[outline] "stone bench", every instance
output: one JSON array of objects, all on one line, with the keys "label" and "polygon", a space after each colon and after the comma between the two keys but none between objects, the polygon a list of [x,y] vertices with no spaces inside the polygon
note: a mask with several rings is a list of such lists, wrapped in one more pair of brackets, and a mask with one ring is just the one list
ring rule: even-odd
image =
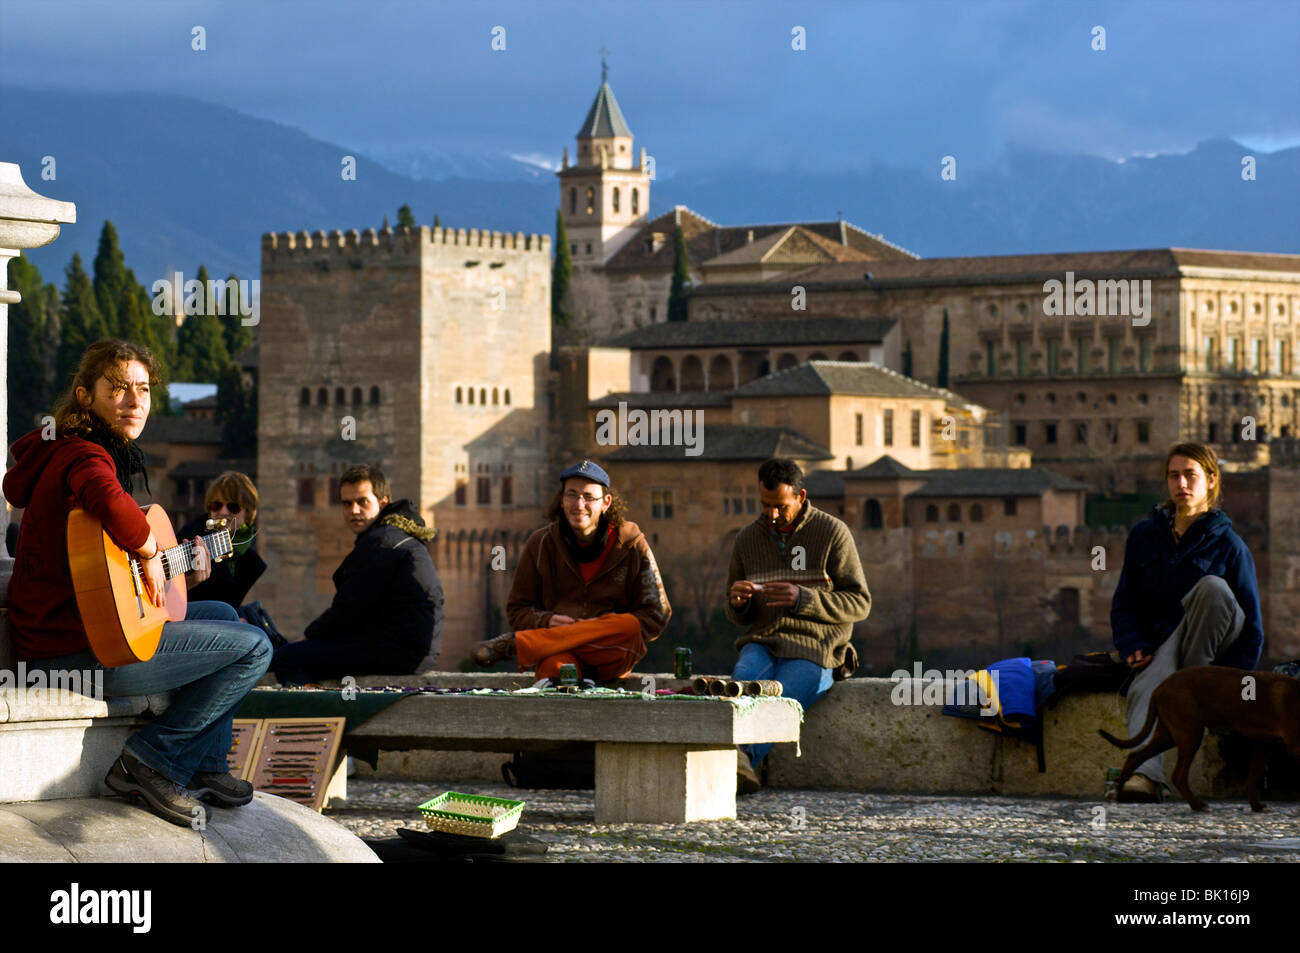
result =
[{"label": "stone bench", "polygon": [[513,751],[548,749],[560,743],[594,742],[596,823],[672,823],[735,818],[737,744],[799,741],[800,712],[796,705],[780,699],[721,700],[680,700],[542,695],[455,695],[411,694],[369,719],[346,736],[344,744],[388,751],[425,750]]}]

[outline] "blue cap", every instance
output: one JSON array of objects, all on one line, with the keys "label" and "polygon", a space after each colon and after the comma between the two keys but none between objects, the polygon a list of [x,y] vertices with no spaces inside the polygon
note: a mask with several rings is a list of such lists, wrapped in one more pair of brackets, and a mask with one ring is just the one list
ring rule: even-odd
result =
[{"label": "blue cap", "polygon": [[601,485],[608,489],[610,485],[610,480],[606,471],[596,463],[584,459],[579,463],[571,466],[563,471],[560,475],[561,484],[570,477],[580,477]]}]

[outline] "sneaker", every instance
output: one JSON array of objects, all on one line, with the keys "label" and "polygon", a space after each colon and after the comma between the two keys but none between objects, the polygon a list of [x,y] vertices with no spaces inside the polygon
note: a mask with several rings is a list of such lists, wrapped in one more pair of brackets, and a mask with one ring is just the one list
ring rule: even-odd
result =
[{"label": "sneaker", "polygon": [[752,766],[750,759],[744,751],[738,748],[737,753],[738,757],[737,778],[737,795],[742,796],[747,796],[757,792],[761,788],[761,784]]},{"label": "sneaker", "polygon": [[1159,803],[1163,802],[1164,787],[1141,774],[1135,774],[1126,781],[1118,793],[1117,799],[1118,803]]},{"label": "sneaker", "polygon": [[232,807],[245,805],[253,799],[254,789],[251,783],[236,778],[227,772],[196,772],[189,785],[189,792],[192,796],[200,798],[207,803],[223,807]]},{"label": "sneaker", "polygon": [[190,794],[183,785],[178,784],[143,763],[124,750],[106,777],[105,782],[110,789],[132,800],[139,799],[156,815],[178,826],[191,827],[196,819],[202,817],[206,825],[211,816],[210,810]]}]

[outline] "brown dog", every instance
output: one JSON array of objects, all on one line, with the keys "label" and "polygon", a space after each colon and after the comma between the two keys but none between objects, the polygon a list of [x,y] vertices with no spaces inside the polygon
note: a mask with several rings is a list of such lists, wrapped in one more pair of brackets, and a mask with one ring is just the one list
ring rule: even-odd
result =
[{"label": "brown dog", "polygon": [[[1098,734],[1119,748],[1133,748],[1149,737],[1146,744],[1127,758],[1115,787],[1118,791],[1142,763],[1176,745],[1179,757],[1171,779],[1174,785],[1195,812],[1208,807],[1191,792],[1188,783],[1189,769],[1207,727],[1224,728],[1255,742],[1246,788],[1252,811],[1266,810],[1260,799],[1260,789],[1271,742],[1283,741],[1292,756],[1300,759],[1300,680],[1279,674],[1213,666],[1199,666],[1175,671],[1156,688],[1150,701],[1146,722],[1135,738],[1120,740],[1101,729]],[[1254,680],[1252,693],[1247,691],[1248,678]]]}]

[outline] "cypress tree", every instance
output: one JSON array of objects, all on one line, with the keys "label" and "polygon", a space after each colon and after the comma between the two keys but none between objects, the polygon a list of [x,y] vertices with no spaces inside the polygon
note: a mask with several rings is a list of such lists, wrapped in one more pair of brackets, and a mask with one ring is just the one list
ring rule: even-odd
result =
[{"label": "cypress tree", "polygon": [[221,373],[231,362],[226,347],[220,318],[215,313],[215,302],[209,301],[206,294],[209,278],[206,268],[201,265],[196,276],[204,292],[199,313],[187,314],[178,332],[178,350],[177,373],[186,375],[185,379],[198,382],[218,382]]},{"label": "cypress tree", "polygon": [[674,269],[670,291],[667,317],[667,321],[687,321],[688,311],[685,290],[690,281],[689,263],[683,234],[680,225],[674,225]]},{"label": "cypress tree", "polygon": [[913,356],[911,343],[910,339],[907,339],[904,351],[902,357],[902,371],[903,375],[910,378],[914,376]]},{"label": "cypress tree", "polygon": [[947,309],[943,310],[943,321],[939,349],[939,357],[937,381],[937,385],[942,388],[947,388],[949,384],[949,318]]},{"label": "cypress tree", "polygon": [[565,225],[559,209],[556,210],[556,233],[555,256],[553,265],[551,307],[553,324],[567,327],[572,319],[564,310],[564,303],[570,286],[572,274],[572,263]]},{"label": "cypress tree", "polygon": [[404,227],[415,229],[417,225],[415,218],[408,204],[404,204],[398,209],[397,224],[399,228]]},{"label": "cypress tree", "polygon": [[257,406],[255,389],[245,389],[239,368],[231,364],[221,373],[218,384],[216,417],[222,428],[221,456],[228,459],[257,456]]},{"label": "cypress tree", "polygon": [[151,388],[151,414],[166,413],[171,403],[166,382],[167,368],[156,339],[154,324],[149,313],[145,312],[140,303],[140,296],[131,287],[124,287],[119,298],[117,310],[120,324],[120,333],[123,338],[148,349],[153,353],[159,364],[160,377]]},{"label": "cypress tree", "polygon": [[85,271],[79,253],[75,253],[66,270],[66,283],[63,298],[61,331],[56,366],[56,378],[62,383],[72,381],[82,354],[89,345],[110,335],[98,306],[94,288],[90,278]]},{"label": "cypress tree", "polygon": [[440,219],[439,215],[435,213],[433,225],[434,228],[440,228],[441,226]]},{"label": "cypress tree", "polygon": [[389,221],[387,215],[384,215],[381,230],[386,230],[390,229]]},{"label": "cypress tree", "polygon": [[26,257],[21,254],[8,263],[8,287],[21,295],[22,300],[9,308],[9,333],[7,358],[8,408],[7,422],[9,439],[13,440],[36,426],[39,415],[50,412],[52,388],[48,374],[45,347],[50,319],[47,309],[58,299],[50,295],[39,271]]},{"label": "cypress tree", "polygon": [[254,342],[251,327],[244,324],[242,310],[244,306],[241,295],[241,288],[235,274],[230,273],[227,280],[232,289],[225,316],[221,318],[223,335],[227,352],[232,362]]},{"label": "cypress tree", "polygon": [[123,289],[135,282],[134,275],[128,272],[115,227],[110,220],[106,220],[102,228],[96,255],[93,262],[93,282],[97,303],[110,336],[129,338],[119,315],[118,307]]}]

